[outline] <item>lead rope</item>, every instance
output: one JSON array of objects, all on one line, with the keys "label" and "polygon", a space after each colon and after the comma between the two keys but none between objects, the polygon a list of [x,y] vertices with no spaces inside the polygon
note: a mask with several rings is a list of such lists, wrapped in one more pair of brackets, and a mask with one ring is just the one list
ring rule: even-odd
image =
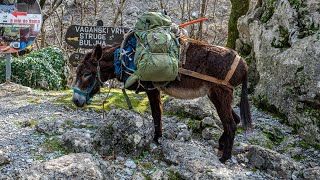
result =
[{"label": "lead rope", "polygon": [[107,100],[109,97],[111,91],[112,85],[113,87],[114,80],[111,80],[111,83],[109,84],[109,88],[106,98],[103,100],[102,105],[103,110],[102,108],[103,114],[102,119],[106,118],[105,117],[105,105],[108,101]]},{"label": "lead rope", "polygon": [[[106,97],[102,102],[102,113],[103,111],[102,115],[103,113],[102,119],[106,118],[105,117],[105,105],[108,101],[107,100],[109,97],[111,91],[112,85],[113,87],[114,80],[111,80],[111,83],[109,85],[109,89]],[[101,74],[100,69],[101,71],[100,66],[100,62],[103,56],[100,56],[102,57],[98,60],[97,64],[98,62],[97,69],[97,78],[101,86],[102,88],[104,84],[103,83],[101,79]]]}]

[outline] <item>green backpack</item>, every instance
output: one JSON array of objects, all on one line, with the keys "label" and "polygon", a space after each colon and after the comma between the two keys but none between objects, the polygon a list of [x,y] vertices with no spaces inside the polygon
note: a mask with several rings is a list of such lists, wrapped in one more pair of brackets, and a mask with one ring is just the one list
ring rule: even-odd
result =
[{"label": "green backpack", "polygon": [[178,69],[180,58],[180,45],[178,40],[175,36],[171,31],[172,22],[170,17],[161,13],[153,12],[147,12],[138,18],[137,22],[134,29],[134,34],[137,40],[137,44],[135,53],[134,58],[135,65],[137,66],[137,70],[128,79],[125,84],[126,89],[128,87],[138,80],[145,81],[162,82],[175,80],[178,74]]}]

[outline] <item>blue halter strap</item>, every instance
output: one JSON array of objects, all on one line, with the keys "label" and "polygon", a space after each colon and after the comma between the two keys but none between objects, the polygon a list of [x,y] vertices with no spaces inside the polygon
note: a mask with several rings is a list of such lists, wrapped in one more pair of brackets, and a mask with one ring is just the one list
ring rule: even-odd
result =
[{"label": "blue halter strap", "polygon": [[86,98],[86,103],[90,103],[92,102],[90,98],[90,94],[94,88],[97,82],[96,78],[93,84],[88,91],[82,91],[76,88],[73,88],[73,92],[76,93],[81,94],[79,95],[84,95]]},{"label": "blue halter strap", "polygon": [[95,80],[93,84],[88,91],[82,91],[76,88],[73,88],[73,92],[76,93],[81,94],[79,95],[84,95],[86,98],[86,103],[90,103],[92,102],[90,98],[90,94],[94,88],[97,82],[97,78],[100,84],[100,86],[103,86],[103,83],[101,79],[100,68],[100,62],[102,58],[102,55],[101,57],[98,61],[97,70],[97,72]]}]

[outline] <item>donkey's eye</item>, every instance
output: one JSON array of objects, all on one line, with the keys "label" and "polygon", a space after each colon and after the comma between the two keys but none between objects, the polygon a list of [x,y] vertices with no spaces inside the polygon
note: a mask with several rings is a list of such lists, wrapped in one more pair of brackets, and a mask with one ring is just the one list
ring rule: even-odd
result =
[{"label": "donkey's eye", "polygon": [[87,79],[87,78],[91,77],[92,74],[90,73],[85,73],[84,72],[83,77]]}]

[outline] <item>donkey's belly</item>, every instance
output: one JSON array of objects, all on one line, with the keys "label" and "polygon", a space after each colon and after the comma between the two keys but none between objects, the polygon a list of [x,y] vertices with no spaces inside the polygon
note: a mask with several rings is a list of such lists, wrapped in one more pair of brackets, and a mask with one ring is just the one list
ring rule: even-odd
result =
[{"label": "donkey's belly", "polygon": [[175,88],[172,87],[168,88],[161,88],[162,91],[166,94],[173,97],[181,99],[192,99],[205,96],[206,95],[209,93],[209,89],[206,87],[201,87],[193,89],[192,88],[188,89],[182,88]]}]

